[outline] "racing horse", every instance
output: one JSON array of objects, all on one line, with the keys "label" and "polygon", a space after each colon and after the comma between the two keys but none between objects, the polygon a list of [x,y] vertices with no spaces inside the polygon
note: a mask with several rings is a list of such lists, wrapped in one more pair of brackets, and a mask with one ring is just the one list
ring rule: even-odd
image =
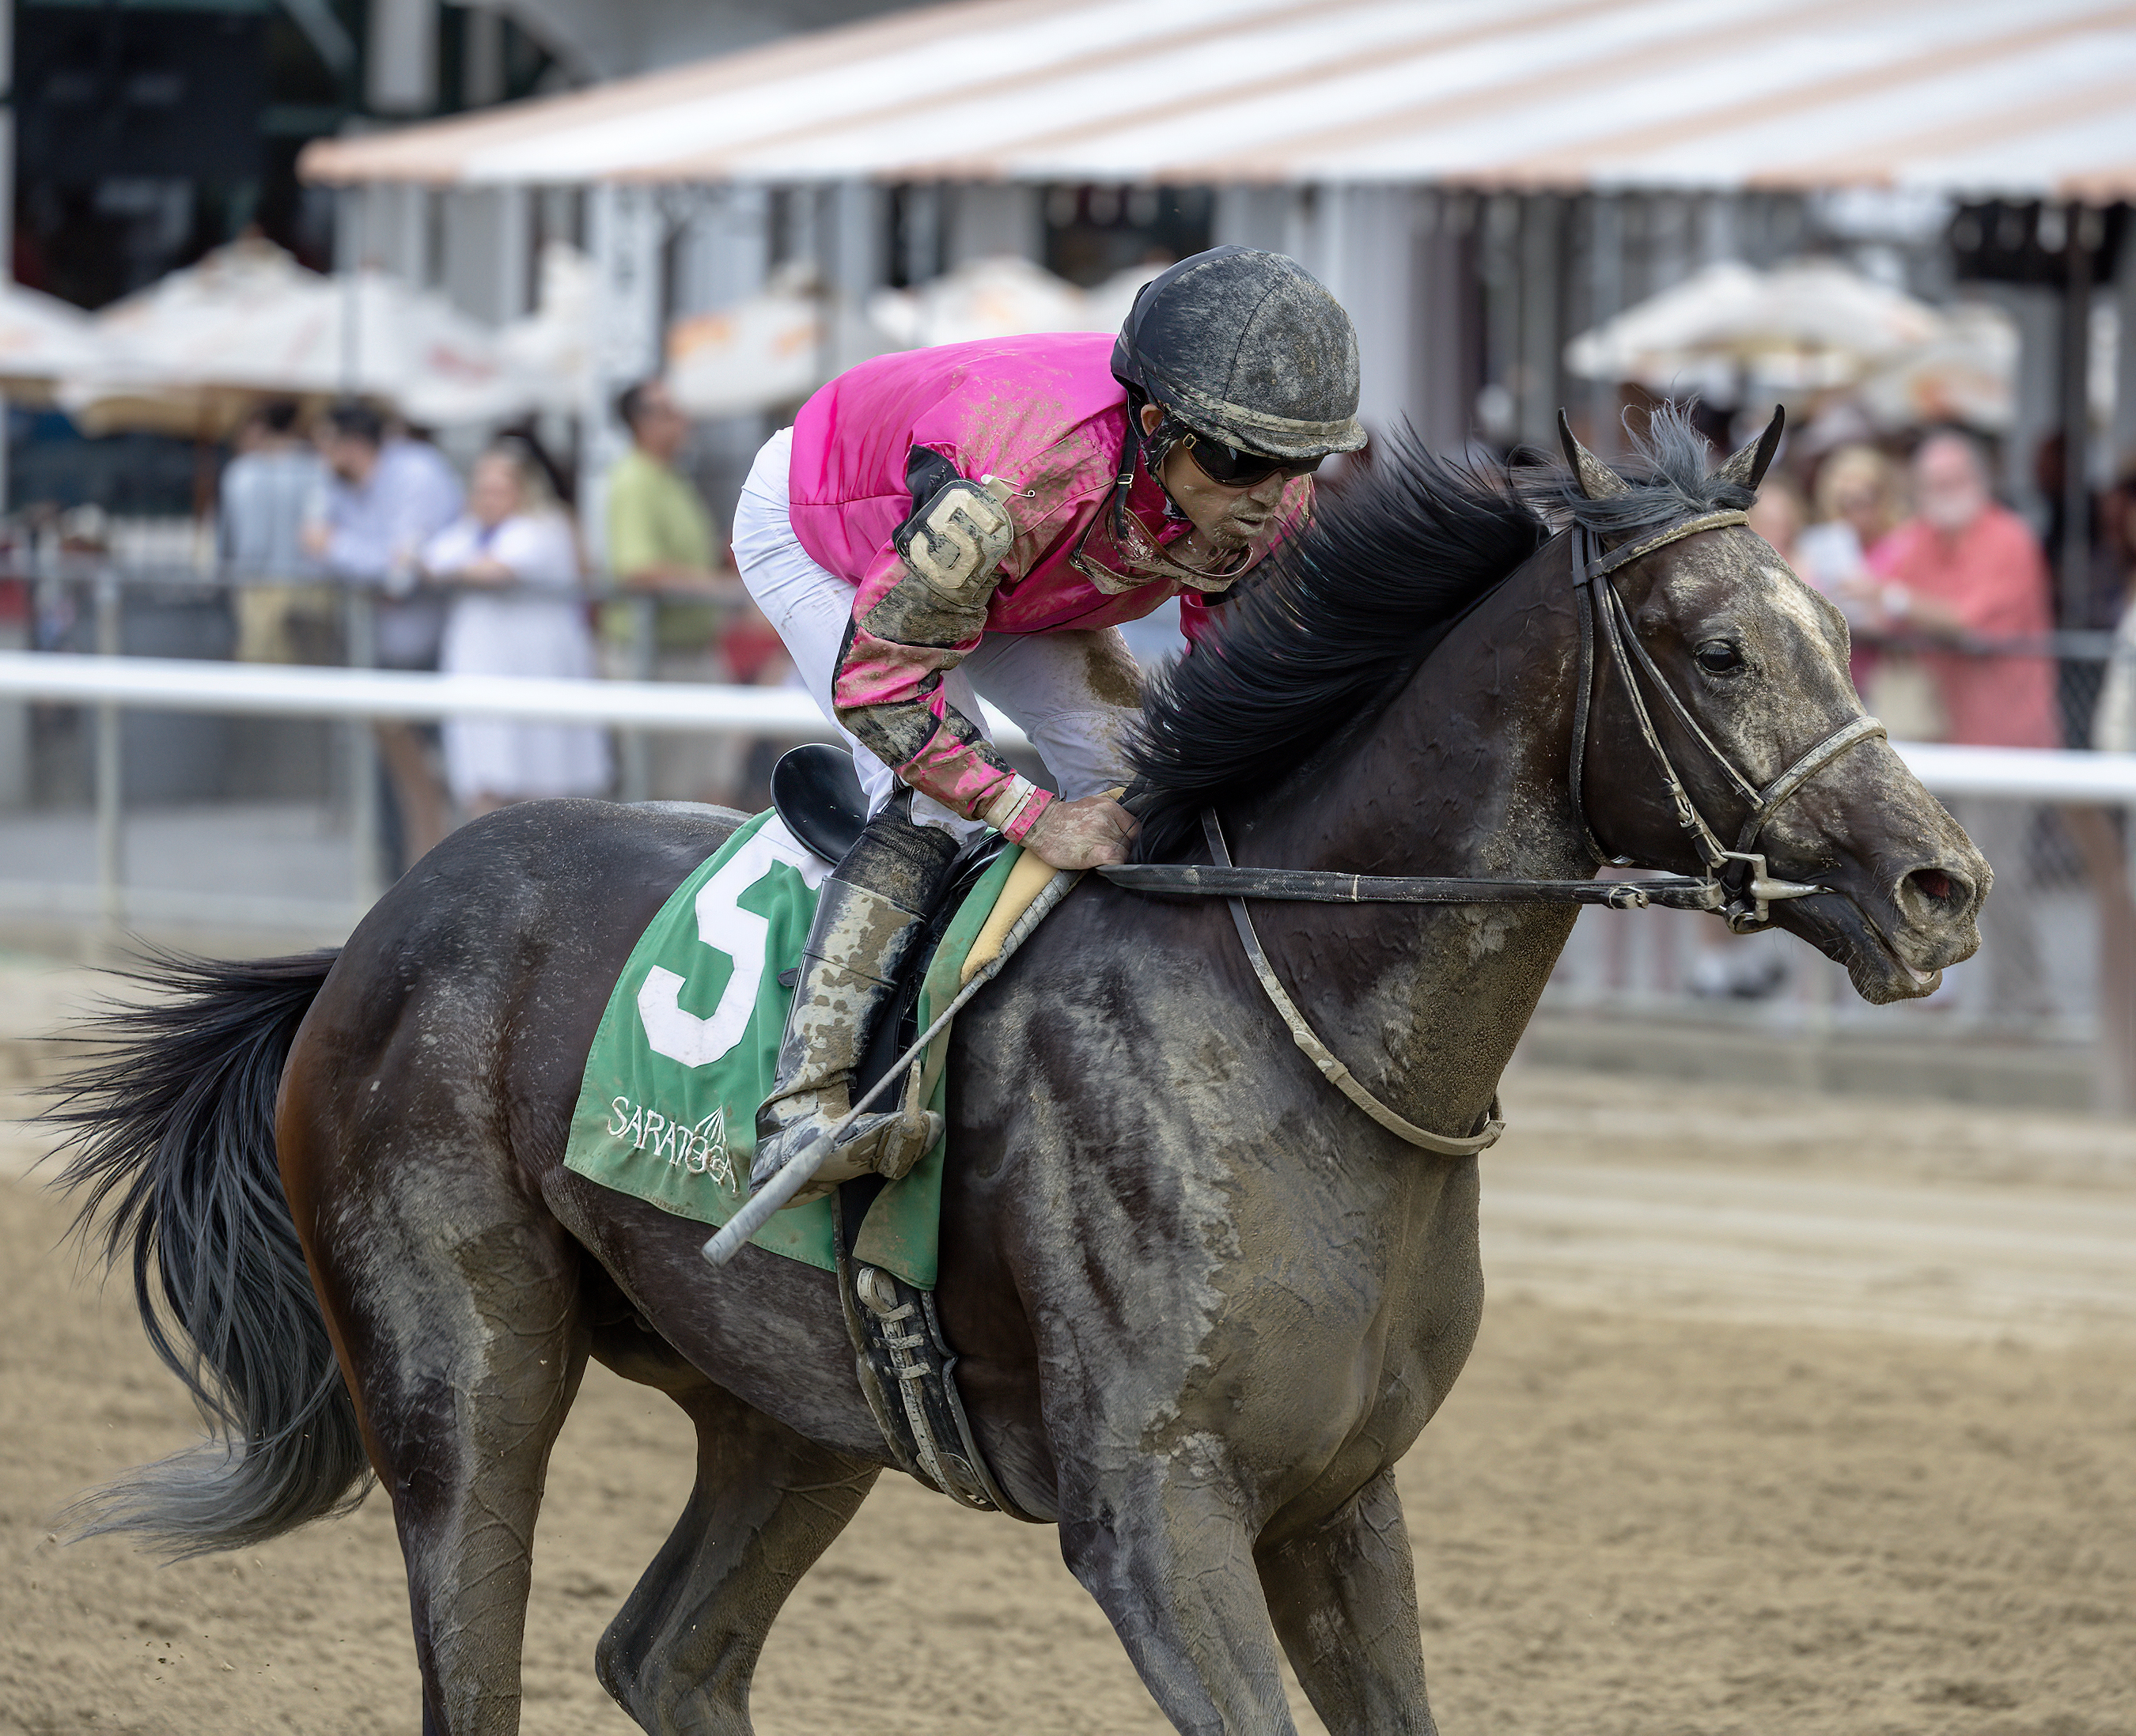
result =
[{"label": "racing horse", "polygon": [[[517,1729],[523,1617],[545,1464],[589,1358],[668,1394],[696,1426],[697,1482],[680,1521],[598,1644],[600,1679],[648,1731],[745,1734],[751,1672],[781,1602],[859,1507],[890,1456],[862,1396],[831,1276],[752,1249],[716,1273],[699,1257],[704,1228],[586,1181],[562,1161],[583,1064],[612,984],[646,922],[740,817],[578,801],[527,803],[480,820],[430,854],[375,907],[339,952],[245,964],[166,960],[63,1106],[85,1224],[132,1268],[152,1340],[202,1403],[211,1439],[88,1498],[87,1527],[136,1530],[177,1553],[251,1545],[386,1486],[406,1563],[426,1733],[496,1736]],[[1337,1736],[1430,1731],[1410,1537],[1393,1469],[1454,1385],[1479,1326],[1478,1157],[1500,1077],[1571,927],[1569,905],[1265,903],[1250,931],[1216,901],[1141,895],[1089,877],[954,1028],[939,1307],[978,1443],[1017,1506],[1056,1524],[1065,1561],[1105,1611],[1157,1703],[1187,1733],[1289,1733],[1278,1647]],[[1702,440],[1663,413],[1623,475],[1567,439],[1569,468],[1456,468],[1394,441],[1145,702],[1143,856],[1197,860],[1212,812],[1241,867],[1591,880],[1601,856],[1693,875],[1712,867],[1686,808],[1796,885],[1774,919],[1839,961],[1871,1002],[1925,995],[1975,946],[1988,866],[1860,712],[1842,618],[1741,523],[1778,430],[1710,473]],[[1365,1095],[1464,1153],[1420,1151],[1330,1086],[1293,1037],[1240,942],[1249,931],[1299,1015]]]}]

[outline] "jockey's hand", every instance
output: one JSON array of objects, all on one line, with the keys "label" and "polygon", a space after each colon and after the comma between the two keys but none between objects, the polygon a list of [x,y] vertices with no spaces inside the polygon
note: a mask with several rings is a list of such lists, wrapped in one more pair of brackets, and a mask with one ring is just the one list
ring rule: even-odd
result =
[{"label": "jockey's hand", "polygon": [[1073,801],[1054,800],[1048,806],[1023,841],[1026,846],[1056,869],[1076,870],[1127,861],[1128,847],[1138,831],[1139,822],[1129,811],[1109,796],[1099,793]]}]

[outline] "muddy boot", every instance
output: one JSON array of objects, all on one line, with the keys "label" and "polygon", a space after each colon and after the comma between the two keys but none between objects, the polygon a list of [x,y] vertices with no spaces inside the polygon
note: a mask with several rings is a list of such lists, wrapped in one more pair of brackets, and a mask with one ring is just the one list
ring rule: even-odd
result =
[{"label": "muddy boot", "polygon": [[[752,1188],[762,1186],[812,1133],[835,1126],[851,1109],[853,1074],[893,997],[901,971],[954,866],[957,846],[948,832],[914,824],[902,797],[871,822],[861,838],[823,885],[777,1060],[774,1083],[756,1118],[757,1147],[751,1172]],[[796,1205],[821,1195],[840,1181],[873,1171],[893,1177],[903,1176],[942,1136],[942,1118],[930,1111],[901,1112],[899,1085],[881,1109],[864,1114],[847,1132],[812,1183],[795,1195]]]}]

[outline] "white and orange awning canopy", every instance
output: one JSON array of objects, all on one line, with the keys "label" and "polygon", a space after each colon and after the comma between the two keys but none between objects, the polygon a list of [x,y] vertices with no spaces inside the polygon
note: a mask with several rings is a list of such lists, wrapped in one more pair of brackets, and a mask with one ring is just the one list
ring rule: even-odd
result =
[{"label": "white and orange awning canopy", "polygon": [[972,180],[1185,183],[1413,182],[1474,187],[1788,189],[1873,185],[1978,196],[2110,201],[2136,196],[2136,5],[2109,0],[964,0],[795,38],[677,69],[390,133],[313,143],[300,165],[313,182],[454,184]]}]

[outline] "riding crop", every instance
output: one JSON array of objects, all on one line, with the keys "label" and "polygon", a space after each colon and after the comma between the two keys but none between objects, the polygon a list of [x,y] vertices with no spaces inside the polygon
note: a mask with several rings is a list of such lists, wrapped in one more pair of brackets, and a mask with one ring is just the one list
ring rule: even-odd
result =
[{"label": "riding crop", "polygon": [[702,1257],[715,1268],[724,1267],[741,1247],[812,1180],[832,1154],[841,1137],[925,1052],[952,1020],[996,975],[1027,937],[1082,877],[1080,873],[1061,872],[1047,883],[1007,933],[998,953],[966,982],[943,1011],[835,1125],[808,1137],[770,1180],[740,1205],[734,1216],[702,1245]]}]

